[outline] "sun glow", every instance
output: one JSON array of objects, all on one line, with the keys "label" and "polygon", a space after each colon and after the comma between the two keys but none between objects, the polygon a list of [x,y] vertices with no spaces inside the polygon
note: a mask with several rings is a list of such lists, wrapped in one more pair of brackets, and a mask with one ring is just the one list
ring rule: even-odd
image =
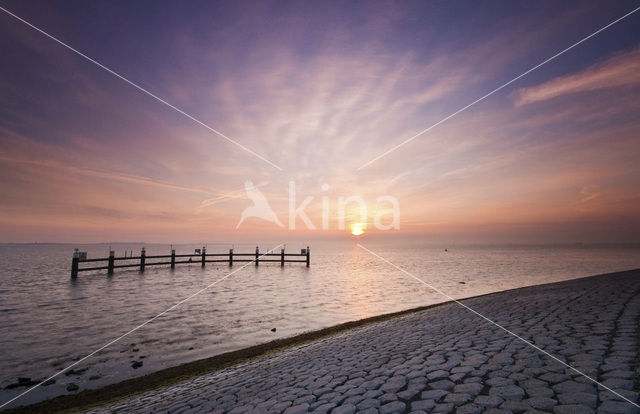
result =
[{"label": "sun glow", "polygon": [[355,223],[351,224],[351,234],[355,236],[359,236],[365,233],[366,224],[364,223]]}]

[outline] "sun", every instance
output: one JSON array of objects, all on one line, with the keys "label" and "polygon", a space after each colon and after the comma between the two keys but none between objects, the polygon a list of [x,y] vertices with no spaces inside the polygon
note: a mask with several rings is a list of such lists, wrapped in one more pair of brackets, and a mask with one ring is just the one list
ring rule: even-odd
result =
[{"label": "sun", "polygon": [[366,225],[365,223],[354,223],[350,225],[351,229],[351,234],[355,236],[359,236],[365,233]]}]

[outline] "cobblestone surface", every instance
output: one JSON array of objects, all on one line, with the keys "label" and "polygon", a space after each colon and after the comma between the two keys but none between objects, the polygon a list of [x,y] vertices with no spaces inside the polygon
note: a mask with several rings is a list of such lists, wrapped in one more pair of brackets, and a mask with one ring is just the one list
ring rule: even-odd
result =
[{"label": "cobblestone surface", "polygon": [[[638,413],[638,408],[456,304],[446,305],[368,326],[292,349],[113,404],[93,412],[234,413],[401,413],[426,413],[447,412],[470,413]],[[527,288],[463,301],[470,307],[633,401],[638,402],[640,295],[640,270]]]}]

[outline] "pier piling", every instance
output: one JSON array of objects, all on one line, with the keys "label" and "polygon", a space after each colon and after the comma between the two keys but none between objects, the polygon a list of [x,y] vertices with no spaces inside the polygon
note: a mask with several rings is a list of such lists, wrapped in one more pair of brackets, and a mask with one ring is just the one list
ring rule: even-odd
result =
[{"label": "pier piling", "polygon": [[205,245],[204,247],[203,245],[202,250],[201,267],[205,267],[206,248]]},{"label": "pier piling", "polygon": [[141,250],[140,263],[140,272],[144,272],[145,268],[145,262],[146,254],[144,246]]},{"label": "pier piling", "polygon": [[232,267],[233,265],[233,249],[232,247],[229,251],[229,266]]},{"label": "pier piling", "polygon": [[108,275],[113,275],[114,271],[115,259],[115,251],[111,250],[110,251],[108,261]]},{"label": "pier piling", "polygon": [[281,261],[281,267],[284,267],[285,250],[283,247],[281,250],[281,258],[280,263]]},{"label": "pier piling", "polygon": [[175,269],[175,249],[172,249],[171,252],[171,269]]},{"label": "pier piling", "polygon": [[310,250],[309,246],[307,246],[306,251],[306,267],[309,267],[310,265]]},{"label": "pier piling", "polygon": [[255,259],[255,266],[257,267],[259,264],[259,248],[260,247],[256,246]]},{"label": "pier piling", "polygon": [[72,260],[71,279],[76,279],[78,274],[79,262],[79,258],[77,252],[77,248],[73,255]]}]

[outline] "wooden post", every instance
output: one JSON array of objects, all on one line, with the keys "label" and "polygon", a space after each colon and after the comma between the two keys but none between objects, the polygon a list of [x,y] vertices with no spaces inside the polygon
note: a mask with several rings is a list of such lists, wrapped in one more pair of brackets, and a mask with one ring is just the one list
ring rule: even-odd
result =
[{"label": "wooden post", "polygon": [[144,246],[141,251],[140,262],[140,272],[144,272],[145,268],[145,258],[146,254]]},{"label": "wooden post", "polygon": [[260,247],[256,246],[255,259],[255,266],[258,266],[259,262],[259,248]]},{"label": "wooden post", "polygon": [[205,268],[205,261],[206,251],[206,247],[204,246],[203,245],[202,252],[201,267]]},{"label": "wooden post", "polygon": [[79,260],[78,253],[78,249],[75,249],[72,258],[71,279],[76,279],[78,274],[78,266]]},{"label": "wooden post", "polygon": [[112,250],[110,250],[108,261],[108,275],[113,275],[114,271],[115,252]]},{"label": "wooden post", "polygon": [[175,267],[175,249],[172,249],[171,252],[171,269],[174,269]]},{"label": "wooden post", "polygon": [[284,267],[285,251],[285,250],[283,247],[281,250],[281,267]]},{"label": "wooden post", "polygon": [[232,247],[229,251],[229,265],[230,267],[233,266],[233,249]]},{"label": "wooden post", "polygon": [[306,267],[309,267],[310,265],[310,251],[309,246],[307,246],[306,253]]}]

